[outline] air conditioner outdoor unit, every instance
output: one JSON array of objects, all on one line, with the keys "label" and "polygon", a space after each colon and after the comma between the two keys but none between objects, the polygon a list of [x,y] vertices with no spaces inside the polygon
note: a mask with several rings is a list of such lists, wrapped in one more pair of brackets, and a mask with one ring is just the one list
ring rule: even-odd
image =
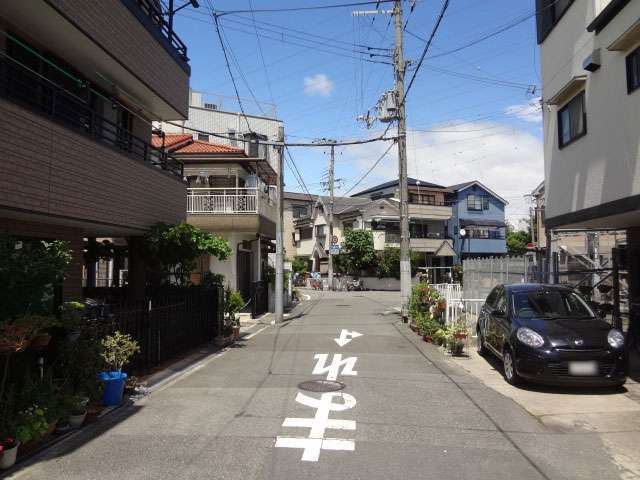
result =
[{"label": "air conditioner outdoor unit", "polygon": [[213,110],[217,110],[218,108],[218,106],[216,104],[212,103],[204,103],[204,108],[206,109]]}]

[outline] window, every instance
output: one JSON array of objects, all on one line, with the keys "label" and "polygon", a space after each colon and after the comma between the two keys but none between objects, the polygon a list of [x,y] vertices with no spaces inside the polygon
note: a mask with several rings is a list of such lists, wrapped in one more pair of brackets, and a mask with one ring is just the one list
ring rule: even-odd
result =
[{"label": "window", "polygon": [[482,210],[481,197],[478,196],[474,194],[469,194],[467,197],[467,209],[470,210]]},{"label": "window", "polygon": [[487,195],[481,197],[482,209],[484,210],[488,210],[489,208],[489,199]]},{"label": "window", "polygon": [[498,286],[493,289],[489,295],[486,300],[486,304],[492,308],[495,304],[502,290],[502,286]]},{"label": "window", "polygon": [[354,228],[354,221],[350,221],[348,222],[343,222],[343,228],[344,232],[355,229]]},{"label": "window", "polygon": [[313,230],[310,226],[306,228],[301,228],[300,231],[300,240],[304,240],[311,239],[313,236]]},{"label": "window", "polygon": [[541,44],[559,21],[569,7],[573,2],[573,0],[536,0],[537,24],[537,31],[538,43]]},{"label": "window", "polygon": [[326,225],[318,225],[315,227],[316,231],[316,236],[318,237],[322,237],[326,236],[326,234],[325,229]]},{"label": "window", "polygon": [[307,207],[303,205],[293,205],[292,207],[293,217],[295,218],[299,218],[307,216]]},{"label": "window", "polygon": [[559,110],[558,114],[559,144],[559,148],[563,148],[586,134],[586,115],[584,97],[584,91],[582,91]]},{"label": "window", "polygon": [[627,79],[627,87],[628,93],[631,93],[640,87],[640,47],[639,47],[626,57]]},{"label": "window", "polygon": [[209,142],[209,136],[208,134],[204,134],[198,133],[197,138],[200,142],[201,141]]}]

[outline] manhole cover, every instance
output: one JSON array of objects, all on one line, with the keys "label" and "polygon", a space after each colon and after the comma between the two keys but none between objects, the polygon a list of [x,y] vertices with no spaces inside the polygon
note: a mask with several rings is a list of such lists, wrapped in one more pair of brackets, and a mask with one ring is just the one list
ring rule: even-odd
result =
[{"label": "manhole cover", "polygon": [[331,392],[341,390],[345,388],[345,384],[337,381],[323,380],[314,380],[310,381],[306,381],[299,384],[298,388],[302,390],[314,392]]}]

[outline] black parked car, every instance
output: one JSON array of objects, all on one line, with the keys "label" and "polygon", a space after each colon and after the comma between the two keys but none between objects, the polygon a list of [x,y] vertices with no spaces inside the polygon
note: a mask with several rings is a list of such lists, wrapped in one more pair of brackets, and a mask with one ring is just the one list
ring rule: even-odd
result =
[{"label": "black parked car", "polygon": [[517,385],[525,380],[556,385],[609,386],[619,386],[625,383],[627,372],[627,361],[623,334],[598,317],[581,296],[570,288],[558,285],[526,284],[514,284],[496,286],[489,295],[479,314],[477,329],[477,349],[481,355],[491,352],[503,361],[505,378],[510,384]]}]

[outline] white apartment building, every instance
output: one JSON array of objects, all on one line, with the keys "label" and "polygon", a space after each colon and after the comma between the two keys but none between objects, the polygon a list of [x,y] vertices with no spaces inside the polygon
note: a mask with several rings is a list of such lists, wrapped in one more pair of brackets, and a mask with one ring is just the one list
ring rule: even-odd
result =
[{"label": "white apartment building", "polygon": [[545,179],[545,226],[547,230],[570,229],[626,229],[626,253],[624,261],[627,272],[631,323],[640,322],[640,0],[537,0],[538,41],[540,45],[543,89]]}]

